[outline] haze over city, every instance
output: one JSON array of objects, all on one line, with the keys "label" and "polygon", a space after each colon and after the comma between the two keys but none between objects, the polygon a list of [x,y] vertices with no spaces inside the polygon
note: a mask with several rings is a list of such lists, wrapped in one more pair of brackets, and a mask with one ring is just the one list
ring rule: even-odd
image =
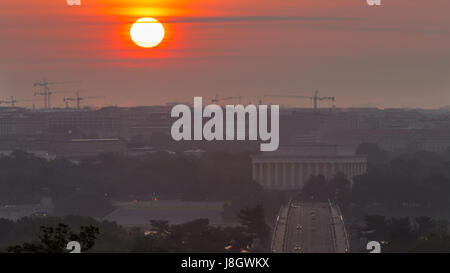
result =
[{"label": "haze over city", "polygon": [[[448,14],[450,2],[443,0],[424,1],[418,0],[401,1],[385,0],[381,7],[369,7],[364,0],[300,0],[296,1],[254,0],[240,1],[236,0],[200,1],[174,0],[166,1],[84,0],[81,6],[71,7],[62,0],[2,0],[0,12],[0,32],[2,36],[0,47],[0,91],[1,99],[13,96],[17,99],[33,99],[33,83],[46,76],[50,81],[82,81],[82,84],[64,89],[78,88],[87,94],[107,97],[90,101],[93,106],[117,105],[124,106],[164,104],[168,102],[192,102],[193,96],[200,95],[209,100],[215,96],[243,96],[242,103],[257,103],[259,98],[268,93],[287,94],[294,92],[311,96],[317,88],[322,95],[335,96],[337,107],[359,106],[436,108],[450,104],[449,88],[450,56],[450,18]],[[137,47],[129,37],[130,27],[136,20],[145,16],[156,18],[163,24],[166,34],[161,44],[151,49]],[[269,98],[263,103],[286,104],[292,106],[311,107],[310,101],[281,98]],[[62,97],[55,98],[53,106],[64,107]],[[21,105],[29,107],[40,102],[28,102]],[[333,105],[325,102],[324,107]]]},{"label": "haze over city", "polygon": [[[48,255],[39,255],[35,264],[29,254],[18,262],[8,258],[21,253],[141,253],[130,262],[105,256],[77,255],[96,260],[87,265],[70,260],[63,265],[93,271],[92,265],[126,264],[128,270],[141,258],[145,269],[164,268],[163,272],[270,272],[302,270],[309,261],[312,267],[349,268],[351,253],[450,253],[450,2],[446,0],[22,0],[1,0],[0,13],[0,256],[15,265],[28,264],[47,270],[55,260],[44,261]],[[325,264],[304,253],[348,253]],[[400,260],[402,268],[421,259]],[[385,263],[368,261],[364,265],[374,267]]]}]

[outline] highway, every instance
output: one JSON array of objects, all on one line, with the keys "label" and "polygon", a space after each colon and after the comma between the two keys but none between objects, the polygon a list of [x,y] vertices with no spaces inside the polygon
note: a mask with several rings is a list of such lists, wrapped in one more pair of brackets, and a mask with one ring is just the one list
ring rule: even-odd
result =
[{"label": "highway", "polygon": [[303,203],[291,203],[289,207],[285,208],[287,216],[284,222],[284,227],[280,224],[275,232],[279,232],[273,237],[280,241],[274,243],[273,252],[293,253],[328,253],[347,252],[348,249],[343,219],[336,208],[325,202],[313,202]]}]

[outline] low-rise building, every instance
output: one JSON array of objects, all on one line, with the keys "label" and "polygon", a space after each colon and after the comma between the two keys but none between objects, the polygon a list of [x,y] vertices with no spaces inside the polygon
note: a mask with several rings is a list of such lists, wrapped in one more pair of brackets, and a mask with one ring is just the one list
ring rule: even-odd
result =
[{"label": "low-rise building", "polygon": [[102,139],[70,139],[70,140],[51,143],[49,146],[49,154],[70,158],[76,158],[96,156],[102,153],[112,153],[121,154],[126,153],[126,142],[123,140],[115,138],[106,138]]}]

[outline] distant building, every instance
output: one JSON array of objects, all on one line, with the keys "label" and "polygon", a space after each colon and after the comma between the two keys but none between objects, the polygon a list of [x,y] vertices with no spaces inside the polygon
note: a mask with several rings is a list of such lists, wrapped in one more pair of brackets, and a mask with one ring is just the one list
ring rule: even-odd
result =
[{"label": "distant building", "polygon": [[205,154],[207,152],[204,150],[200,149],[196,148],[196,149],[187,150],[183,152],[185,155],[196,156],[200,157],[201,156]]},{"label": "distant building", "polygon": [[28,139],[18,138],[20,139],[11,139],[7,141],[3,140],[0,141],[0,156],[10,156],[14,150],[19,150],[24,151],[38,157],[50,160],[54,159],[57,157],[64,157],[74,159],[86,157],[94,157],[102,153],[124,154],[127,152],[126,141],[118,138],[94,138],[90,139],[86,138],[72,139],[42,140],[37,140],[32,138]]},{"label": "distant building", "polygon": [[341,130],[329,131],[321,135],[321,142],[330,142],[345,146],[356,148],[361,143],[376,143],[383,149],[390,152],[401,152],[410,149],[417,150],[421,150],[439,153],[444,152],[450,145],[450,130],[410,129],[373,129],[369,130]]},{"label": "distant building", "polygon": [[53,154],[59,156],[70,158],[90,157],[95,156],[102,153],[111,153],[122,154],[126,152],[126,142],[122,140],[115,138],[107,138],[103,139],[73,139],[65,141],[56,142],[49,144],[49,154]]},{"label": "distant building", "polygon": [[[366,142],[377,143],[382,149],[392,152],[401,152],[408,150],[419,149],[436,152],[444,152],[450,145],[450,112],[444,109],[379,109],[371,107],[320,109],[316,113],[310,109],[291,108],[280,110],[280,145],[313,145],[319,143],[331,143],[355,148],[361,143]],[[174,120],[170,114],[171,106],[116,107],[112,106],[99,109],[66,109],[36,110],[14,107],[0,107],[0,149],[5,151],[17,149],[29,151],[47,151],[53,142],[67,141],[69,139],[107,139],[118,138],[133,142],[139,140],[158,151],[158,144],[172,143],[170,129]],[[251,141],[246,141],[231,145],[215,142],[208,144],[199,141],[199,147],[206,150],[256,150],[258,145]]]},{"label": "distant building", "polygon": [[265,188],[272,189],[286,190],[303,188],[306,182],[311,175],[323,175],[328,179],[332,178],[335,174],[341,172],[347,176],[351,180],[356,176],[364,174],[367,169],[367,161],[366,156],[356,155],[353,150],[334,145],[316,145],[312,146],[281,146],[278,151],[272,152],[266,152],[252,157],[252,178]]},{"label": "distant building", "polygon": [[166,132],[170,133],[170,128],[172,121],[170,115],[170,109],[165,106],[150,106],[146,107],[132,107],[128,108],[114,107],[106,107],[96,110],[83,109],[81,110],[65,109],[37,110],[36,111],[22,108],[6,108],[0,107],[0,137],[5,136],[28,135],[39,135],[51,128],[68,128],[72,130],[78,130],[86,135],[102,138],[119,137],[128,139],[137,135],[151,135],[156,132]]}]

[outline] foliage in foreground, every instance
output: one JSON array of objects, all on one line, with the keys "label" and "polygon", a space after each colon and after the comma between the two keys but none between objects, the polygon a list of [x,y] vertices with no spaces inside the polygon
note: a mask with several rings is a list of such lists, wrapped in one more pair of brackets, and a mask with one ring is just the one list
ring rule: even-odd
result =
[{"label": "foliage in foreground", "polygon": [[[156,252],[160,253],[175,252],[211,252],[215,253],[224,252],[263,251],[268,247],[269,229],[264,219],[264,210],[260,207],[243,209],[239,215],[241,225],[233,227],[218,227],[210,225],[209,219],[199,219],[182,224],[170,225],[167,221],[157,220],[151,220],[151,229],[135,228],[125,229],[112,222],[105,221],[100,222],[88,217],[72,216],[61,218],[52,217],[46,218],[23,218],[16,222],[0,219],[0,246],[4,246],[5,251],[17,253],[62,253],[67,252],[66,248],[68,241],[78,241],[81,245],[81,251],[100,252]],[[39,229],[37,239],[32,234]],[[12,236],[1,236],[8,233]],[[69,222],[72,224],[62,224]]]},{"label": "foliage in foreground", "polygon": [[411,219],[407,217],[395,218],[388,219],[381,215],[367,215],[364,220],[365,224],[361,231],[361,236],[366,238],[370,241],[377,241],[381,243],[381,252],[408,252],[425,253],[430,252],[435,253],[437,252],[446,253],[450,252],[450,235],[449,222],[445,220],[437,220],[424,216]]},{"label": "foliage in foreground", "polygon": [[59,223],[57,227],[47,227],[43,226],[40,228],[40,232],[38,236],[39,241],[28,243],[24,243],[20,245],[11,246],[7,248],[7,252],[18,253],[62,253],[66,252],[66,246],[71,241],[76,241],[80,243],[82,252],[87,251],[92,248],[99,233],[99,229],[93,226],[81,227],[79,233],[72,232],[69,226],[61,223]]}]

